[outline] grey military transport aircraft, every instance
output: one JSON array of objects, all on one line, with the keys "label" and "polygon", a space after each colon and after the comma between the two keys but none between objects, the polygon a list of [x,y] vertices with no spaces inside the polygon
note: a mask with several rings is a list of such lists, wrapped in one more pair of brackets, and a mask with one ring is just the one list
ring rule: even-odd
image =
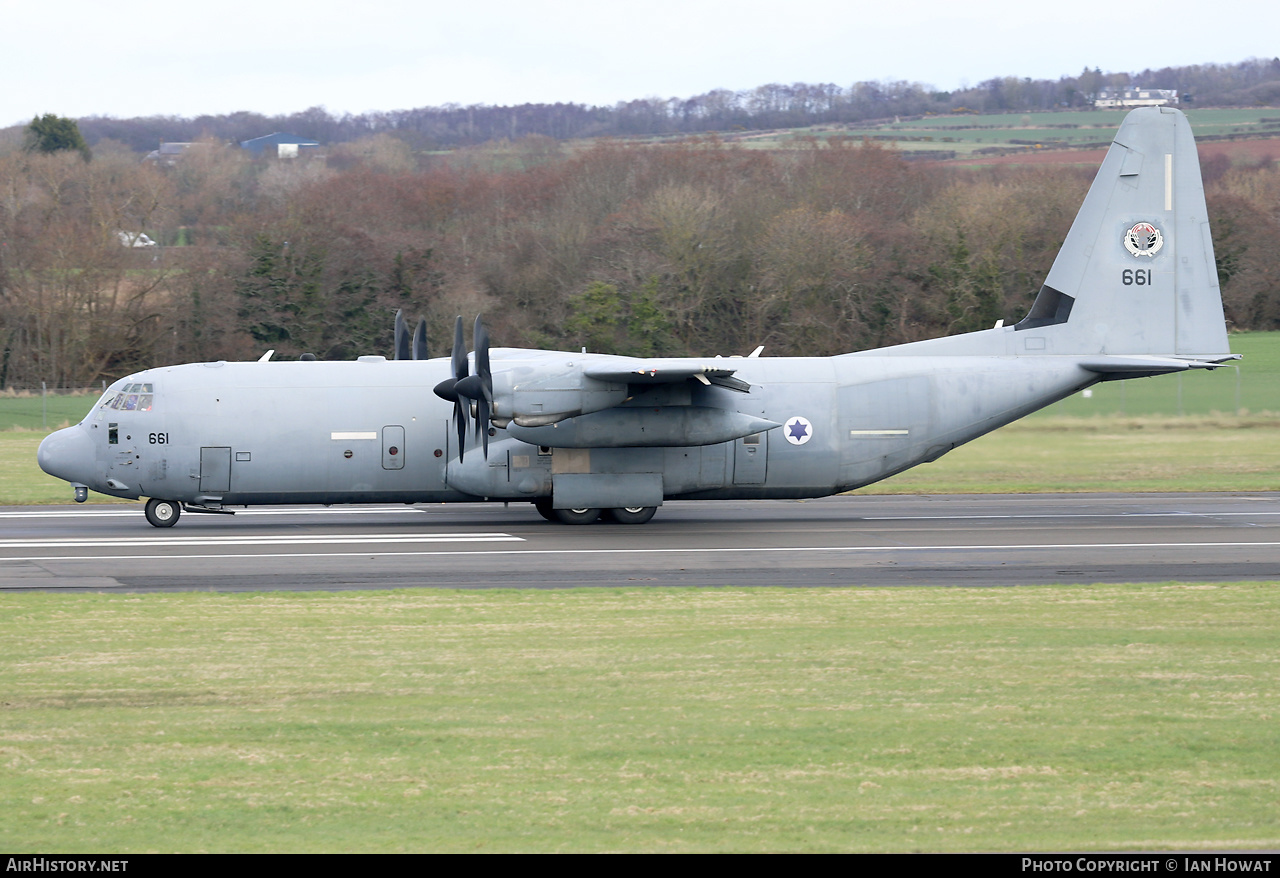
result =
[{"label": "grey military transport aircraft", "polygon": [[355,361],[211,362],[149,369],[117,380],[79,425],[55,432],[42,442],[37,456],[43,471],[70,482],[80,503],[90,489],[131,500],[146,497],[145,518],[156,527],[172,526],[182,511],[219,512],[250,505],[526,501],[550,520],[584,525],[602,517],[617,523],[643,524],[668,499],[814,498],[861,487],[908,469],[1098,382],[1210,368],[1230,359],[1196,148],[1187,119],[1174,108],[1142,108],[1127,115],[1029,313],[1015,325],[832,357],[637,358],[572,352],[492,348],[478,318],[468,356],[460,316],[451,357],[427,359],[422,324],[411,344],[398,318],[395,359],[367,355]]}]

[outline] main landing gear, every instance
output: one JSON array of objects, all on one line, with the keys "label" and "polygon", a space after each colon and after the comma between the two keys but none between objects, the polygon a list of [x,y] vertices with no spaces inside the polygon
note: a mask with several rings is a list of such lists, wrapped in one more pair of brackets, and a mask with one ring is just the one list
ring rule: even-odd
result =
[{"label": "main landing gear", "polygon": [[179,519],[181,512],[181,505],[175,502],[152,498],[147,501],[144,512],[148,522],[155,527],[164,528],[173,526]]},{"label": "main landing gear", "polygon": [[553,509],[550,500],[535,501],[535,507],[541,516],[546,520],[559,523],[580,525],[593,523],[599,519],[608,522],[623,524],[644,524],[654,517],[657,507],[632,507],[605,509],[588,508],[574,509]]}]

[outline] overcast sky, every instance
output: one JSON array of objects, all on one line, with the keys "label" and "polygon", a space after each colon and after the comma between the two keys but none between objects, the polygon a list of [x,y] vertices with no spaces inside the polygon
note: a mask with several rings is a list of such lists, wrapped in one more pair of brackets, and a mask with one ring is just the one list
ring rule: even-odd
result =
[{"label": "overcast sky", "polygon": [[248,110],[274,115],[322,105],[334,113],[472,103],[575,102],[604,105],[640,97],[687,97],[717,88],[737,90],[772,82],[831,82],[846,87],[856,81],[906,79],[949,89],[1003,75],[1055,78],[1091,67],[1121,71],[1280,56],[1280,2],[1272,0],[1213,2],[1110,0],[966,0],[893,0],[872,4],[859,0],[650,0],[640,3],[575,0],[450,0],[224,0],[167,3],[0,0],[0,127],[29,121],[35,114],[133,116],[160,114],[190,116]]}]

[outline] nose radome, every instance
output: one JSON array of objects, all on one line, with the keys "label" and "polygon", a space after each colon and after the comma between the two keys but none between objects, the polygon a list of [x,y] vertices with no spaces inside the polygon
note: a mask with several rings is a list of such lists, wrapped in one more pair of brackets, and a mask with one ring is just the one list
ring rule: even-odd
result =
[{"label": "nose radome", "polygon": [[38,463],[42,470],[52,476],[70,482],[88,483],[91,477],[95,459],[92,440],[83,429],[77,426],[56,431],[48,436],[40,443],[37,454]]}]

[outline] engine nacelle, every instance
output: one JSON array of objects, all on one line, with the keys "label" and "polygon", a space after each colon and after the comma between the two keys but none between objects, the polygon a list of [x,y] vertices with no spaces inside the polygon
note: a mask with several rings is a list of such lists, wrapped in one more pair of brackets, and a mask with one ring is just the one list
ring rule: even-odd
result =
[{"label": "engine nacelle", "polygon": [[629,392],[627,384],[604,381],[584,376],[581,360],[566,359],[563,364],[549,366],[545,361],[534,367],[518,367],[493,374],[493,417],[500,421],[509,420],[522,427],[540,427],[585,414],[609,409],[625,401]]}]

